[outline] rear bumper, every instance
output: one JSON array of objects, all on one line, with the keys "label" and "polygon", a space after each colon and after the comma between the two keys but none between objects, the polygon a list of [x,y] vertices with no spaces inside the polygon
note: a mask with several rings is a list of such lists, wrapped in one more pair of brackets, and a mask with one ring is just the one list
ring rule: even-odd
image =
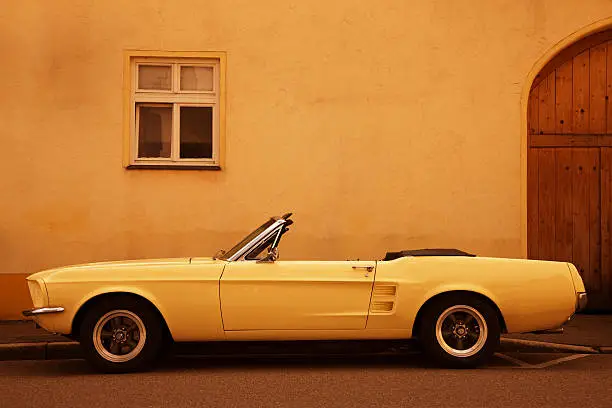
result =
[{"label": "rear bumper", "polygon": [[64,307],[40,307],[42,308],[37,308],[29,309],[22,311],[23,316],[29,317],[43,314],[56,313],[60,313],[64,311]]},{"label": "rear bumper", "polygon": [[581,293],[577,293],[576,312],[580,311],[585,309],[588,301],[586,292],[579,292]]}]

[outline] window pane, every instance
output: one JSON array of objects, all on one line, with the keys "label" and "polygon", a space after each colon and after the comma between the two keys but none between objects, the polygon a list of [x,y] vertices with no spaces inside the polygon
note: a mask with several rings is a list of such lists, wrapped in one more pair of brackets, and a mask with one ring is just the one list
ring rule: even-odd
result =
[{"label": "window pane", "polygon": [[139,65],[138,82],[138,89],[155,90],[171,90],[171,72],[172,70],[170,66]]},{"label": "window pane", "polygon": [[152,106],[138,106],[139,114],[138,145],[138,158],[169,158],[171,153],[172,114],[172,107],[167,105],[165,106]]},{"label": "window pane", "polygon": [[212,107],[180,107],[180,158],[212,158],[213,113]]},{"label": "window pane", "polygon": [[180,73],[180,89],[190,91],[213,91],[213,67],[185,66],[181,66]]}]

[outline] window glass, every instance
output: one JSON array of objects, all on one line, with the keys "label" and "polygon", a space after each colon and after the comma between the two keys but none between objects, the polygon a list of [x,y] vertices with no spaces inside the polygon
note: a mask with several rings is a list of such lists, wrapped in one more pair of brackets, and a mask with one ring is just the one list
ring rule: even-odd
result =
[{"label": "window glass", "polygon": [[221,94],[223,90],[219,73],[221,58],[211,57],[180,56],[180,53],[172,53],[167,56],[146,56],[139,52],[139,56],[132,56],[129,69],[126,74],[132,81],[130,90],[132,103],[129,107],[130,128],[130,147],[128,168],[149,168],[175,166],[198,169],[207,167],[216,170],[220,169],[219,163],[220,149],[218,143],[221,138],[220,129]]},{"label": "window glass", "polygon": [[274,233],[273,235],[249,252],[245,257],[245,259],[250,260],[259,260],[264,259],[268,255],[268,251],[270,247],[271,247],[279,233]]},{"label": "window glass", "polygon": [[182,106],[180,109],[180,158],[212,158],[213,128],[213,107],[190,107]]},{"label": "window glass", "polygon": [[200,66],[181,66],[180,71],[180,89],[184,91],[213,91],[213,74],[214,72],[212,67]]},{"label": "window glass", "polygon": [[232,256],[245,246],[248,243],[254,239],[258,235],[264,231],[276,221],[274,219],[270,219],[260,226],[245,237],[237,244],[224,254],[223,258],[226,259],[230,258]]},{"label": "window glass", "polygon": [[171,81],[172,73],[171,66],[139,65],[138,72],[138,88],[146,90],[171,90],[172,79]]},{"label": "window glass", "polygon": [[172,113],[172,107],[168,105],[153,106],[149,105],[137,105],[139,118],[138,139],[138,157],[143,158],[169,158],[171,154]]}]

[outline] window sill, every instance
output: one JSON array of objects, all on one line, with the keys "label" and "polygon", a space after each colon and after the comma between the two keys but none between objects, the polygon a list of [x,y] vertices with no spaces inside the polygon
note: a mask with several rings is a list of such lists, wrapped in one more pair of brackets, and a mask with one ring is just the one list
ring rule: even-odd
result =
[{"label": "window sill", "polygon": [[166,170],[221,170],[221,167],[218,165],[196,165],[174,164],[144,164],[138,163],[136,164],[131,164],[126,167],[126,169],[131,170],[145,169]]}]

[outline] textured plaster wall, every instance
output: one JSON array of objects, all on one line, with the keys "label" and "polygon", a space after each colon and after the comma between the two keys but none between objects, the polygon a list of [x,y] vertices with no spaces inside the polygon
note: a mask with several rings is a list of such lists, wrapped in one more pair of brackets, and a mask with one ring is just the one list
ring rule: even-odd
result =
[{"label": "textured plaster wall", "polygon": [[[521,257],[520,144],[521,120],[520,95],[533,64],[553,45],[580,28],[612,14],[612,2],[599,0],[426,1],[237,1],[33,1],[5,0],[0,8],[0,43],[2,90],[0,101],[0,215],[0,273],[28,273],[52,266],[109,259],[209,255],[235,241],[268,216],[293,210],[296,223],[281,245],[282,259],[380,259],[385,251],[427,246],[456,247],[487,256]],[[122,166],[122,56],[125,49],[227,51],[227,132],[223,171],[125,170]]]}]

